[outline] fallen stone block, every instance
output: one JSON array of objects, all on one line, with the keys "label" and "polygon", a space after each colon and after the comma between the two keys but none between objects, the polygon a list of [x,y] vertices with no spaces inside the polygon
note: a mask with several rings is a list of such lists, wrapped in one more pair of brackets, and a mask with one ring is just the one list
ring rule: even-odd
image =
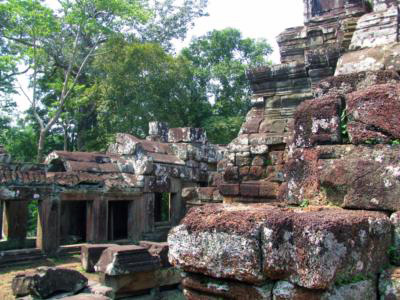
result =
[{"label": "fallen stone block", "polygon": [[112,298],[114,295],[112,288],[102,285],[100,283],[93,281],[89,281],[88,284],[87,289],[86,287],[83,291],[83,293],[88,294],[90,294],[98,296],[102,296]]},{"label": "fallen stone block", "polygon": [[85,288],[88,282],[87,278],[77,271],[73,270],[57,268],[41,267],[35,270],[35,271],[19,274],[14,277],[12,281],[12,287],[13,295],[17,297],[21,297],[29,295],[40,298],[47,298],[58,293],[69,293],[74,294]]},{"label": "fallen stone block", "polygon": [[115,244],[86,244],[81,247],[81,263],[84,270],[89,273],[95,272],[94,266],[96,265],[100,258],[103,251],[109,247],[114,246],[118,246]]},{"label": "fallen stone block", "polygon": [[160,268],[160,262],[158,258],[151,255],[147,249],[143,247],[132,245],[127,246],[116,246],[110,247],[104,250],[98,262],[95,266],[95,271],[103,273],[111,276],[122,275],[140,272],[152,271]]},{"label": "fallen stone block", "polygon": [[185,273],[182,282],[183,289],[188,289],[215,296],[216,297],[241,300],[268,300],[272,299],[272,289],[275,283],[266,281],[264,284],[258,286],[254,285],[249,285],[238,282],[221,280],[193,273]]},{"label": "fallen stone block", "polygon": [[169,267],[171,266],[168,260],[168,254],[169,248],[168,243],[164,242],[141,241],[140,241],[139,244],[140,246],[145,248],[148,249],[149,253],[153,256],[157,257],[161,263],[161,267]]},{"label": "fallen stone block", "polygon": [[311,147],[317,144],[333,144],[340,143],[342,139],[340,124],[340,117],[342,109],[342,98],[338,95],[330,95],[319,98],[302,102],[298,107],[295,114],[295,119],[294,142],[297,147]]},{"label": "fallen stone block", "polygon": [[303,287],[311,289],[328,289],[340,278],[347,278],[360,274],[376,273],[388,261],[386,253],[391,243],[391,226],[389,218],[383,213],[362,211],[351,211],[339,209],[322,209],[310,210],[279,208],[267,205],[207,205],[190,211],[179,226],[171,230],[167,240],[170,246],[169,259],[172,265],[181,267],[184,271],[198,273],[217,278],[231,279],[253,284],[262,283],[267,278],[275,280],[286,280]]},{"label": "fallen stone block", "polygon": [[[168,237],[169,251],[169,260],[172,265],[181,267],[188,272],[201,273],[210,277],[232,279],[249,283],[261,283],[266,280],[261,268],[261,256],[260,225],[254,219],[254,210],[232,206],[216,205],[206,205],[200,208],[192,208],[183,220],[181,224],[171,230]],[[269,207],[268,211],[273,210],[273,207]]]},{"label": "fallen stone block", "polygon": [[157,289],[167,286],[169,287],[180,284],[181,278],[181,274],[180,270],[173,268],[163,268],[152,271],[146,272],[138,272],[130,274],[124,275],[111,276],[103,273],[100,277],[100,282],[104,285],[112,288],[114,293],[114,298],[121,298],[131,296],[139,293],[139,295],[141,291],[147,291],[154,288]]},{"label": "fallen stone block", "polygon": [[348,120],[347,129],[351,143],[355,144],[368,143],[386,143],[396,139],[400,139],[400,124],[399,120],[400,110],[400,84],[384,84],[382,85],[376,85],[347,95],[347,109],[346,111]]}]

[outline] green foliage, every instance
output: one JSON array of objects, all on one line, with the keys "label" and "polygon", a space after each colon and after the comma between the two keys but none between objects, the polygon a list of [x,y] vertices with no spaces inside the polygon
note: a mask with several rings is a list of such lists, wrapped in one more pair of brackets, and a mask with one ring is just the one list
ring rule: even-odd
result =
[{"label": "green foliage", "polygon": [[307,199],[305,199],[298,205],[302,208],[307,208],[309,205],[309,200]]},{"label": "green foliage", "polygon": [[268,63],[267,56],[272,52],[271,48],[265,40],[256,40],[248,38],[243,38],[239,30],[231,28],[220,30],[214,30],[201,37],[194,39],[188,47],[182,50],[181,55],[191,61],[194,67],[199,84],[205,91],[208,98],[214,103],[213,110],[214,114],[221,116],[243,116],[249,110],[250,96],[250,90],[248,81],[246,77],[246,69]]},{"label": "green foliage", "polygon": [[349,276],[344,276],[340,277],[336,280],[335,285],[340,286],[347,285],[360,282],[366,280],[373,278],[373,275],[369,274],[368,275],[362,274],[355,274],[357,275]]},{"label": "green foliage", "polygon": [[368,145],[374,145],[379,144],[379,141],[375,139],[369,139],[364,142],[364,143]]},{"label": "green foliage", "polygon": [[340,125],[342,137],[343,143],[348,143],[349,141],[349,137],[347,127],[348,120],[346,108],[345,110],[344,108],[341,114]]},{"label": "green foliage", "polygon": [[202,125],[205,129],[207,133],[208,138],[211,143],[220,144],[228,144],[237,136],[241,126],[244,121],[244,117],[240,116],[229,117],[219,116],[212,116],[204,121],[203,125]]},{"label": "green foliage", "polygon": [[85,92],[81,100],[87,103],[94,102],[96,114],[96,132],[93,133],[96,141],[91,147],[97,148],[101,145],[105,146],[115,133],[124,132],[143,137],[148,133],[148,122],[157,120],[167,122],[173,127],[190,126],[199,127],[201,123],[210,113],[211,107],[205,96],[198,91],[190,63],[185,59],[181,57],[176,58],[164,51],[161,46],[154,44],[128,43],[122,40],[115,40],[103,46],[104,55],[97,57],[94,65],[96,74],[92,87]]},{"label": "green foliage", "polygon": [[27,237],[36,237],[37,231],[38,210],[38,201],[36,200],[32,200],[34,201],[30,201],[28,205],[28,222],[27,227],[28,225],[27,233]]},{"label": "green foliage", "polygon": [[400,145],[400,139],[396,139],[394,140],[393,140],[389,143],[392,145]]},{"label": "green foliage", "polygon": [[389,257],[390,261],[391,262],[397,265],[400,261],[400,252],[397,246],[395,245],[391,245],[388,250],[387,253]]}]

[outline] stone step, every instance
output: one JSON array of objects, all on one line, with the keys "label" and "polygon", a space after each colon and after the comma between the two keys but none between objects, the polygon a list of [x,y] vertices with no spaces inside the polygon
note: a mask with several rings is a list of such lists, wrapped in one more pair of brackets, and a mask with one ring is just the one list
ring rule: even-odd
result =
[{"label": "stone step", "polygon": [[264,204],[243,205],[209,205],[192,209],[179,226],[172,229],[168,238],[169,248],[169,258],[172,265],[180,267],[185,271],[199,273],[216,278],[230,279],[252,284],[259,284],[268,279],[277,280],[285,280],[302,287],[310,289],[329,289],[337,280],[361,274],[377,273],[381,267],[388,262],[387,253],[391,243],[391,228],[390,219],[383,213],[367,211],[353,211],[336,208],[311,208],[307,209],[279,208]]}]

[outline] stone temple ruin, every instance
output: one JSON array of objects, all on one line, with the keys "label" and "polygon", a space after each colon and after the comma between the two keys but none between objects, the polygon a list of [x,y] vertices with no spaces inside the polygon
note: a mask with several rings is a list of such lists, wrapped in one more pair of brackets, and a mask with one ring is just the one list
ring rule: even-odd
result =
[{"label": "stone temple ruin", "polygon": [[[0,264],[34,257],[34,253],[51,255],[80,249],[84,270],[101,274],[105,299],[148,295],[149,299],[181,299],[202,299],[345,300],[400,299],[400,32],[400,13],[399,0],[304,0],[304,26],[286,29],[278,38],[282,64],[249,70],[248,76],[253,92],[252,107],[237,137],[226,147],[209,144],[202,129],[184,128],[170,129],[163,123],[151,123],[149,136],[144,140],[120,133],[106,154],[54,152],[49,155],[44,165],[16,164],[0,149],[0,197],[3,208],[3,235],[8,238],[0,243],[3,248],[26,248],[27,201],[39,201],[39,216],[35,250],[2,251]],[[13,285],[15,295],[37,295],[41,283],[32,273],[16,276]],[[65,246],[70,238],[82,244]],[[24,280],[32,282],[29,290],[23,285]],[[94,291],[89,286],[83,296]],[[47,274],[58,270],[40,271]],[[166,296],[166,290],[175,292]]]},{"label": "stone temple ruin", "polygon": [[[202,129],[188,128],[168,128],[164,123],[150,123],[150,134],[147,139],[143,140],[127,134],[118,134],[115,144],[110,145],[107,153],[92,153],[56,151],[49,154],[44,164],[25,164],[11,163],[8,155],[3,152],[2,157],[0,184],[0,197],[3,208],[2,231],[7,240],[0,242],[1,249],[22,248],[30,242],[26,239],[27,221],[27,209],[29,201],[38,201],[39,211],[36,247],[46,254],[53,254],[63,250],[60,246],[70,244],[74,241],[97,243],[127,239],[135,241],[142,239],[165,240],[169,229],[178,224],[185,212],[185,207],[181,199],[182,189],[186,187],[210,186],[208,180],[216,170],[217,162],[222,159],[224,148],[207,143],[206,133]],[[0,257],[0,265],[6,256]]]}]

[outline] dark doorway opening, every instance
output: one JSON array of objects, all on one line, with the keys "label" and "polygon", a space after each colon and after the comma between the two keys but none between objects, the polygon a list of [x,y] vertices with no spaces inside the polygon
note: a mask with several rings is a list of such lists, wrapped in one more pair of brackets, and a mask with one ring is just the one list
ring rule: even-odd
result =
[{"label": "dark doorway opening", "polygon": [[113,240],[128,239],[128,221],[129,201],[113,201],[109,203],[108,218],[108,239]]},{"label": "dark doorway opening", "polygon": [[79,243],[86,242],[87,215],[87,201],[61,201],[61,214],[60,225],[61,245],[67,245]]}]

